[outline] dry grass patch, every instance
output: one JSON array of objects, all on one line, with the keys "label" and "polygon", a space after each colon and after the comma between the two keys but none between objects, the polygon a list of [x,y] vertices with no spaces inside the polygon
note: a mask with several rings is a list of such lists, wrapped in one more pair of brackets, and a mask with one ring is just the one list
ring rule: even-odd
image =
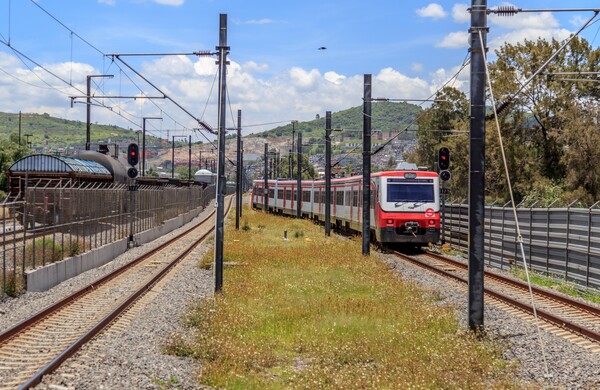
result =
[{"label": "dry grass patch", "polygon": [[[322,228],[309,222],[277,217],[245,209],[244,214],[248,229],[237,231],[230,227],[225,236],[225,261],[243,263],[247,266],[225,268],[223,292],[213,302],[201,302],[187,314],[186,324],[197,329],[196,336],[191,342],[175,336],[166,348],[171,352],[201,359],[201,383],[220,388],[263,388],[522,388],[523,384],[515,380],[515,367],[500,358],[500,349],[489,341],[481,342],[459,329],[451,308],[435,304],[416,284],[400,280],[375,255],[362,257],[360,241],[324,236]],[[283,240],[283,229],[288,230],[288,241]]]}]

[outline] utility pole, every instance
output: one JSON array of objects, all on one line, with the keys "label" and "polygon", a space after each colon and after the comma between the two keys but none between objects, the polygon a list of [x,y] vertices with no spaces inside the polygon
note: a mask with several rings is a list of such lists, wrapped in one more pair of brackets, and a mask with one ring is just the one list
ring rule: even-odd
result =
[{"label": "utility pole", "polygon": [[175,164],[175,136],[172,136],[172,173],[171,178],[174,178]]},{"label": "utility pole", "polygon": [[269,171],[268,173],[269,168],[268,149],[268,143],[265,143],[264,150],[264,188],[263,192],[264,206],[263,211],[266,212],[268,211],[268,177]]},{"label": "utility pole", "polygon": [[91,147],[91,78],[113,78],[113,75],[87,75],[87,82],[86,109],[86,140],[85,151],[89,151]]},{"label": "utility pole", "polygon": [[302,210],[301,212],[302,198],[302,135],[301,131],[298,132],[297,153],[297,192],[296,190],[297,196],[297,218],[301,218]]},{"label": "utility pole", "polygon": [[192,144],[191,135],[189,135],[188,146],[189,144],[188,155],[188,180],[193,180],[193,178],[191,173],[192,151]]},{"label": "utility pole", "polygon": [[[487,0],[472,0],[471,11],[470,46],[471,59],[470,64],[470,111],[469,186],[469,236],[468,297],[468,324],[470,329],[475,332],[483,330],[484,318],[484,222],[485,205],[484,201],[485,153],[485,116],[486,112],[485,99],[485,60],[484,53],[486,43],[487,25]],[[482,48],[479,33],[481,32],[484,47]]]},{"label": "utility pole", "polygon": [[227,14],[220,14],[220,25],[219,44],[216,48],[219,54],[219,85],[218,94],[219,106],[218,115],[219,127],[217,189],[217,202],[216,223],[215,230],[216,234],[215,241],[215,292],[220,292],[223,284],[224,238],[224,201],[226,184],[225,181],[225,154],[226,110],[226,74],[227,56],[229,49],[227,45]]},{"label": "utility pole", "polygon": [[[331,223],[330,224],[331,209],[330,205],[331,199],[331,162],[331,111],[326,111],[325,148],[325,156],[326,160],[325,167],[325,202],[324,206],[325,210],[325,235],[330,237],[330,233]],[[322,196],[321,201],[322,203]]]},{"label": "utility pole", "polygon": [[[240,151],[241,149],[240,156],[239,164],[240,178],[241,188],[240,190],[241,194],[245,191],[244,178],[244,167],[243,162],[244,156],[243,141],[240,141]],[[241,218],[243,214],[242,205],[242,198],[240,195],[239,215]]]},{"label": "utility pole", "polygon": [[372,103],[371,98],[372,87],[371,82],[372,78],[372,74],[364,74],[364,81],[363,108],[363,166],[362,189],[362,255],[370,255],[370,182],[371,160],[371,107]]},{"label": "utility pole", "polygon": [[146,163],[145,165],[146,159],[146,120],[153,119],[158,119],[162,120],[162,117],[143,117],[142,120],[142,176],[145,176],[146,168]]},{"label": "utility pole", "polygon": [[239,230],[239,225],[240,213],[242,204],[241,197],[241,118],[242,112],[239,108],[237,114],[237,150],[236,179],[236,230]]},{"label": "utility pole", "polygon": [[21,146],[21,132],[22,128],[21,126],[22,118],[21,111],[19,111],[19,116],[18,131],[19,137],[18,142],[19,140],[19,146]]}]

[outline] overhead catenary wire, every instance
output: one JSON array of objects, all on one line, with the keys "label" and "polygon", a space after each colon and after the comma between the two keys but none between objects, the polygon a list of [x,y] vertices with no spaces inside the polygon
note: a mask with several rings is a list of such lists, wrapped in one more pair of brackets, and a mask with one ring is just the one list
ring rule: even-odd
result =
[{"label": "overhead catenary wire", "polygon": [[[416,115],[410,123],[403,129],[373,152],[370,154],[373,156],[377,154],[397,138],[408,131],[409,127],[413,125],[420,118],[423,113],[421,113]],[[467,55],[463,61],[463,63],[457,72],[432,94],[429,96],[428,101],[444,88],[452,82],[453,83],[468,64],[470,63],[469,55],[467,52]],[[365,115],[364,111],[362,115]]]},{"label": "overhead catenary wire", "polygon": [[[502,100],[496,109],[495,114],[499,114],[506,109],[519,94],[528,86],[530,82],[542,72],[570,42],[581,33],[584,29],[588,27],[597,16],[600,10],[596,9],[586,9],[589,11],[593,11],[594,13],[577,31],[568,38],[564,40],[562,45],[531,75],[528,79],[521,83],[521,87],[515,92],[509,96],[503,101]],[[519,10],[519,12],[534,12],[531,10]]]},{"label": "overhead catenary wire", "polygon": [[[72,43],[72,37],[75,36],[94,50],[103,56],[103,60],[110,55],[108,55],[88,41],[76,32],[67,26],[55,16],[35,1],[33,0],[29,0],[39,9],[65,29],[71,34],[71,45]],[[195,51],[188,53],[177,53],[175,54],[188,55],[210,55],[215,53],[208,51]],[[144,95],[144,92],[123,70],[117,62],[116,66],[120,69],[121,72],[125,73],[134,86]],[[168,96],[167,99],[184,111],[194,119],[198,120],[175,101]],[[152,54],[120,54],[123,56],[148,55],[167,55],[165,54],[156,53]],[[171,118],[174,122],[191,131],[193,130],[177,122],[172,116],[165,114],[165,116]],[[199,122],[200,126],[204,128],[210,132],[212,129],[205,123]],[[208,142],[211,143],[213,142],[210,140],[201,133]],[[141,75],[130,68],[135,73],[143,79],[144,79]],[[111,109],[111,110],[127,120],[126,118]],[[156,107],[160,109],[156,103],[152,102]],[[148,83],[151,85],[156,89],[157,89],[152,83]],[[67,82],[68,85],[72,86],[72,84]],[[114,57],[112,62],[110,63],[114,63]],[[43,66],[42,69],[47,70]],[[136,115],[129,114],[134,117]],[[139,124],[134,124],[139,127]],[[8,45],[10,48],[10,41]],[[172,55],[174,53],[167,53]],[[104,105],[107,108],[111,108]]]}]

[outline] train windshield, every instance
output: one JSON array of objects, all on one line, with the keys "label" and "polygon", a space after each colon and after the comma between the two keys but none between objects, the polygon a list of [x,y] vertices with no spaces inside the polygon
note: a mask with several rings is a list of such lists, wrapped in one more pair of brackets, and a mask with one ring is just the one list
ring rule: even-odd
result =
[{"label": "train windshield", "polygon": [[431,184],[393,184],[389,183],[387,187],[387,202],[434,202],[434,186]]}]

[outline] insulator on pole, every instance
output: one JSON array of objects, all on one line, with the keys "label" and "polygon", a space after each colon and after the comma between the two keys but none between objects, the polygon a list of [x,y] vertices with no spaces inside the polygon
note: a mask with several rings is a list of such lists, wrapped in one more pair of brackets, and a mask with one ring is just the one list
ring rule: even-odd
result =
[{"label": "insulator on pole", "polygon": [[513,16],[522,10],[511,5],[506,5],[504,6],[498,6],[496,10],[493,12],[500,16]]}]

